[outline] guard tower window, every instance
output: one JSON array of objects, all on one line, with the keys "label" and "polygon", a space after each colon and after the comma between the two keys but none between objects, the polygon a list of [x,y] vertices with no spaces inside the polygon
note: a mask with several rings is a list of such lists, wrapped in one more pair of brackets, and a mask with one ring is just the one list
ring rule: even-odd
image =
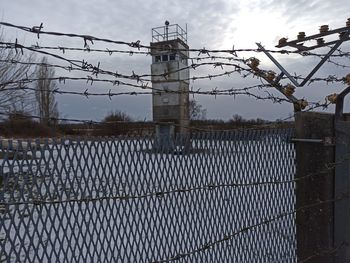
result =
[{"label": "guard tower window", "polygon": [[183,56],[181,56],[181,62],[186,65],[187,65],[188,62],[187,57]]},{"label": "guard tower window", "polygon": [[163,61],[168,61],[169,59],[168,60],[168,55],[162,55],[162,61],[165,62]]},{"label": "guard tower window", "polygon": [[169,55],[169,60],[172,61],[176,60],[176,55],[177,54],[173,53]]},{"label": "guard tower window", "polygon": [[161,62],[161,56],[157,55],[159,56],[155,56],[155,62]]}]

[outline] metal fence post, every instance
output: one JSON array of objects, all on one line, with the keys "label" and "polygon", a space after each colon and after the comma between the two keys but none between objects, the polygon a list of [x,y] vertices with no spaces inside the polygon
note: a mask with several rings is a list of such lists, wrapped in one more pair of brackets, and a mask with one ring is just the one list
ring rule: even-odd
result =
[{"label": "metal fence post", "polygon": [[334,115],[330,114],[311,112],[299,112],[295,114],[296,134],[297,139],[321,139],[320,142],[305,141],[301,140],[296,142],[296,159],[297,165],[296,180],[296,206],[297,250],[298,262],[318,263],[334,263],[334,254],[332,252],[334,240],[333,236],[334,226],[333,218],[334,202],[323,202],[321,201],[332,200],[334,196],[334,169],[328,169],[327,164],[334,163],[334,147],[324,144],[328,139],[334,137]]},{"label": "metal fence post", "polygon": [[349,114],[343,114],[344,99],[346,95],[350,93],[350,87],[349,87],[339,94],[337,98],[335,120],[336,151],[335,156],[336,160],[335,173],[335,190],[334,197],[336,201],[334,207],[334,247],[337,252],[335,255],[335,263],[350,262],[350,250],[349,246],[350,242],[350,200],[349,196],[350,192],[350,118]]}]

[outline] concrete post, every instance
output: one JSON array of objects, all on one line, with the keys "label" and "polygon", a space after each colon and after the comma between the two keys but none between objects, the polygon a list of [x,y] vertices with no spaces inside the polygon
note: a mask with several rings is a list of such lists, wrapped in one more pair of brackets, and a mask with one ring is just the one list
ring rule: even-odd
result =
[{"label": "concrete post", "polygon": [[334,246],[337,251],[335,254],[335,263],[350,262],[350,197],[349,199],[350,191],[350,122],[348,118],[350,115],[335,120],[336,151],[335,155],[337,164],[335,168],[335,193],[334,193],[336,201],[334,205]]},{"label": "concrete post", "polygon": [[[298,262],[308,259],[307,263],[334,263],[334,253],[332,253],[334,242],[334,202],[327,202],[304,210],[300,208],[319,203],[320,201],[331,200],[334,198],[334,169],[327,169],[327,164],[334,163],[335,157],[335,152],[334,147],[326,145],[322,143],[308,142],[296,142],[297,166],[296,178],[300,178],[296,184],[296,206],[297,212],[296,217],[297,239],[297,250]],[[334,115],[330,114],[310,112],[299,112],[295,114],[296,130],[296,139],[323,139],[334,137]]]},{"label": "concrete post", "polygon": [[170,123],[163,123],[161,124],[157,124],[156,127],[155,145],[154,150],[157,152],[170,152],[174,150],[175,127],[174,124]]}]

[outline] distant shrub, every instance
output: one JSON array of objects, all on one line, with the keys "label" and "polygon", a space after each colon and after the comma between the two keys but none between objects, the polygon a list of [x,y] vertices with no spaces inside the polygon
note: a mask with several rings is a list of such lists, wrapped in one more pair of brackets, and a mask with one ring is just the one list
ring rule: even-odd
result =
[{"label": "distant shrub", "polygon": [[126,134],[130,133],[132,130],[132,119],[130,116],[123,112],[117,111],[110,113],[102,120],[101,124],[95,126],[94,135],[97,136],[112,136]]},{"label": "distant shrub", "polygon": [[132,120],[132,118],[124,112],[116,111],[111,113],[110,113],[104,118],[102,122],[106,123],[117,122],[131,122]]},{"label": "distant shrub", "polygon": [[245,119],[241,116],[235,113],[231,119],[226,121],[220,120],[191,120],[191,127],[206,130],[230,130],[237,129],[254,128],[258,128],[281,127],[279,128],[291,127],[293,124],[293,122],[272,122],[258,118],[256,119]]},{"label": "distant shrub", "polygon": [[59,133],[68,136],[84,136],[91,135],[90,132],[92,130],[92,126],[91,124],[79,123],[61,123],[57,125],[57,129]]}]

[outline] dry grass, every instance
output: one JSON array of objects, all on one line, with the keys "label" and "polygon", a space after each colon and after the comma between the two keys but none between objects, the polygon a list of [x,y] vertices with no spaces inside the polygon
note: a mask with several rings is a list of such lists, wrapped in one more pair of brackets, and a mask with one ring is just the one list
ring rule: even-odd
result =
[{"label": "dry grass", "polygon": [[56,137],[57,133],[54,128],[48,127],[29,119],[20,118],[18,119],[9,119],[1,123],[0,124],[0,135],[5,137],[18,138],[23,138],[46,137]]}]

